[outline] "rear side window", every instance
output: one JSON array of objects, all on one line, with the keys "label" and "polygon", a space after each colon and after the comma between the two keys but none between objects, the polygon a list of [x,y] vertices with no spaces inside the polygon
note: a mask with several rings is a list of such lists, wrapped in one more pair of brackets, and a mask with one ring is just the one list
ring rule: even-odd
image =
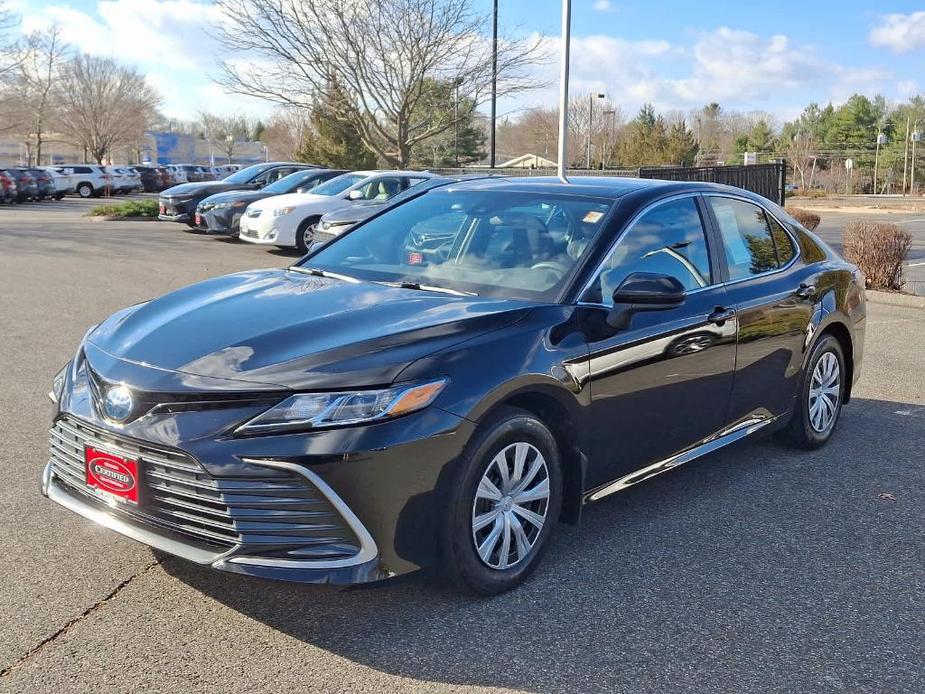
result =
[{"label": "rear side window", "polygon": [[[777,269],[780,265],[770,224],[764,210],[759,206],[740,200],[730,198],[708,197],[722,237],[730,281],[762,274]],[[792,257],[793,250],[791,246],[789,251]]]},{"label": "rear side window", "polygon": [[795,255],[793,243],[790,237],[779,222],[769,215],[766,215],[769,222],[778,258],[779,264],[782,267],[789,263]]}]

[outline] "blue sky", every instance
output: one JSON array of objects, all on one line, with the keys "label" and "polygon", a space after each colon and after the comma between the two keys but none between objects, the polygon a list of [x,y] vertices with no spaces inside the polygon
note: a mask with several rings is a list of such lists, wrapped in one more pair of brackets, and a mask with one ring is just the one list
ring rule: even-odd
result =
[{"label": "blue sky", "polygon": [[[573,0],[572,94],[603,90],[630,116],[644,103],[651,101],[660,109],[689,109],[716,100],[728,109],[769,111],[781,120],[794,116],[809,100],[839,102],[855,91],[901,99],[925,89],[925,2],[874,2],[853,0],[770,3],[664,0]],[[111,53],[137,66],[164,95],[163,111],[173,118],[193,118],[199,109],[267,115],[272,107],[260,102],[226,94],[208,78],[215,73],[217,45],[202,29],[217,17],[214,6],[201,0],[5,0],[22,15],[27,29],[55,20],[65,27],[67,40],[79,48],[94,53]],[[524,35],[543,34],[554,57],[550,64],[536,67],[537,79],[549,86],[502,102],[499,111],[514,115],[533,105],[556,103],[560,0],[500,0],[501,27]],[[492,0],[473,0],[487,13]]]}]

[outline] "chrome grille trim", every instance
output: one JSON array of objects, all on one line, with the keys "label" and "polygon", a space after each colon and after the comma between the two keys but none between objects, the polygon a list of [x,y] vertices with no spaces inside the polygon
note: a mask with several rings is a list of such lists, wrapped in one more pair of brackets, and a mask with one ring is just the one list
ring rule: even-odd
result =
[{"label": "chrome grille trim", "polygon": [[[303,475],[258,461],[249,461],[258,472],[247,478],[214,478],[188,455],[147,444],[137,443],[95,428],[71,417],[57,420],[49,433],[50,469],[66,489],[103,506],[106,512],[130,522],[138,522],[194,541],[198,550],[206,546],[229,555],[241,551],[254,560],[276,562],[292,551],[308,566],[305,557],[314,557],[315,561],[355,563],[363,553],[362,539],[337,505],[331,502],[326,492]],[[84,446],[98,448],[138,461],[140,503],[136,506],[113,499],[87,485],[85,479]]]}]

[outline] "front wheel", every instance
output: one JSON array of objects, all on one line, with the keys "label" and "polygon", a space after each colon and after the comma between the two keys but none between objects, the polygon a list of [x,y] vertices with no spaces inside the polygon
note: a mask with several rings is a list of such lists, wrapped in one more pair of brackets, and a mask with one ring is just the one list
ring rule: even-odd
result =
[{"label": "front wheel", "polygon": [[845,361],[841,345],[833,335],[825,335],[814,347],[802,377],[800,389],[791,421],[781,433],[784,440],[796,447],[807,449],[817,448],[825,444],[831,436],[839,418],[847,388]]},{"label": "front wheel", "polygon": [[450,581],[463,590],[482,595],[497,594],[513,588],[525,580],[538,564],[559,517],[562,490],[560,455],[555,439],[547,426],[529,412],[507,408],[482,426],[468,446],[460,461],[441,532],[442,569]]},{"label": "front wheel", "polygon": [[296,247],[301,254],[307,253],[314,240],[314,235],[319,221],[319,217],[305,219],[299,226],[296,233]]}]

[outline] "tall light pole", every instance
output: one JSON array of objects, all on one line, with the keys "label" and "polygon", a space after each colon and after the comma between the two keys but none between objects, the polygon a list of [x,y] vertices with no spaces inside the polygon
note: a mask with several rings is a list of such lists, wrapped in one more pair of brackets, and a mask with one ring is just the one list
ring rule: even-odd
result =
[{"label": "tall light pole", "polygon": [[592,144],[593,111],[594,98],[605,99],[605,94],[592,92],[589,96],[589,112],[588,121],[587,144],[587,169],[591,170],[592,166],[591,154]]},{"label": "tall light pole", "polygon": [[907,187],[907,174],[909,151],[909,143],[911,119],[908,115],[907,118],[904,148],[904,165],[903,172],[902,195],[905,196]]},{"label": "tall light pole", "polygon": [[560,109],[559,118],[557,175],[563,183],[568,183],[566,172],[567,163],[568,109],[568,95],[570,43],[571,0],[562,0],[562,27],[561,31],[562,45],[560,60]]},{"label": "tall light pole", "polygon": [[876,145],[875,160],[873,176],[873,194],[877,196],[878,170],[880,146],[886,143],[886,137],[881,128],[878,132],[876,140]]},{"label": "tall light pole", "polygon": [[916,143],[921,140],[922,135],[917,129],[917,122],[916,127],[913,132],[911,137],[912,139],[911,168],[911,191],[912,195],[916,195],[915,167],[916,161]]},{"label": "tall light pole", "polygon": [[490,168],[495,168],[496,162],[496,112],[497,90],[497,60],[498,38],[498,0],[493,0],[492,41],[493,39],[492,52],[492,72],[491,95],[491,109],[490,118],[491,122],[490,131]]}]

